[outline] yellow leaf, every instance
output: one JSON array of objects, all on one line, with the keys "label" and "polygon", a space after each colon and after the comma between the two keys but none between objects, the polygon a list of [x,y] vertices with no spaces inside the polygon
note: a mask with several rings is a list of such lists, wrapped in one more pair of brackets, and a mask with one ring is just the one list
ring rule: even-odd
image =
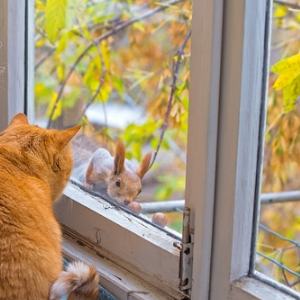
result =
[{"label": "yellow leaf", "polygon": [[108,84],[104,84],[101,88],[100,93],[99,92],[100,101],[104,103],[108,101],[111,91],[111,89],[109,85]]},{"label": "yellow leaf", "polygon": [[46,31],[49,41],[53,44],[57,41],[59,32],[61,29],[65,28],[66,24],[67,4],[68,0],[47,0],[46,7]]},{"label": "yellow leaf", "polygon": [[289,57],[278,62],[271,67],[271,70],[273,73],[280,74],[284,72],[290,70],[292,70],[297,67],[293,65],[296,64],[294,63],[299,64],[300,58],[300,54],[296,54],[296,55]]},{"label": "yellow leaf", "polygon": [[100,55],[97,55],[94,60],[95,65],[99,71],[100,70],[102,73],[102,65]]},{"label": "yellow leaf", "polygon": [[36,0],[35,4],[35,8],[41,10],[45,10],[46,7],[45,6],[43,2],[38,0]]},{"label": "yellow leaf", "polygon": [[44,89],[45,88],[44,83],[40,82],[40,83],[35,84],[35,97],[39,96],[42,92]]},{"label": "yellow leaf", "polygon": [[65,80],[64,79],[65,72],[65,68],[64,64],[61,64],[57,66],[56,70],[58,79],[61,81]]},{"label": "yellow leaf", "polygon": [[300,75],[298,75],[292,82],[283,89],[283,93],[284,103],[283,101],[284,109],[284,113],[288,113],[290,111],[295,107],[295,103],[300,94]]},{"label": "yellow leaf", "polygon": [[96,73],[98,78],[97,81],[98,83],[101,78],[102,74],[102,66],[101,61],[99,56],[96,56],[90,63],[88,68],[85,74],[83,79],[85,84],[89,85],[91,89],[92,80],[93,81],[95,81],[95,75]]},{"label": "yellow leaf", "polygon": [[103,41],[100,46],[101,51],[103,60],[106,70],[109,70],[110,63],[109,56],[109,51],[105,43]]},{"label": "yellow leaf", "polygon": [[52,97],[49,104],[46,114],[47,118],[50,118],[51,115],[53,110],[54,110],[53,117],[52,115],[52,120],[54,120],[61,116],[62,112],[62,102],[60,101],[58,102],[56,107],[54,108],[57,97],[57,92],[53,92]]},{"label": "yellow leaf", "polygon": [[133,28],[134,28],[142,32],[143,33],[145,33],[146,29],[145,31],[145,27],[143,23],[141,22],[137,22],[133,23]]},{"label": "yellow leaf", "polygon": [[42,38],[38,40],[37,40],[35,44],[36,49],[37,48],[42,47],[46,44],[44,43],[48,40],[46,38]]},{"label": "yellow leaf", "polygon": [[281,5],[277,7],[274,12],[273,15],[276,18],[281,18],[285,17],[288,11],[287,6],[281,6]]},{"label": "yellow leaf", "polygon": [[84,19],[84,15],[83,14],[81,15],[77,15],[77,19],[84,34],[84,36],[88,39],[86,40],[93,41],[93,39],[86,25],[85,25],[86,23]]},{"label": "yellow leaf", "polygon": [[68,32],[64,32],[66,33],[62,34],[60,39],[59,40],[56,50],[56,54],[60,54],[61,53],[65,50],[68,44],[67,42],[68,38]]},{"label": "yellow leaf", "polygon": [[92,77],[94,73],[94,66],[95,64],[93,60],[89,63],[89,64],[88,68],[84,75],[83,80],[85,84],[89,84],[88,83]]},{"label": "yellow leaf", "polygon": [[292,56],[281,61],[275,64],[271,69],[271,71],[275,73],[280,74],[273,86],[274,89],[279,90],[290,84],[300,73],[300,54],[299,54]]}]

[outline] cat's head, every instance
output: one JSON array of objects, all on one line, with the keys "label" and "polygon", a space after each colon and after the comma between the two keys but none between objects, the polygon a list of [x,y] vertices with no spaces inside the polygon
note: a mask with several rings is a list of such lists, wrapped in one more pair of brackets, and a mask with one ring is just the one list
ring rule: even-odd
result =
[{"label": "cat's head", "polygon": [[12,120],[10,124],[0,135],[0,144],[4,145],[11,150],[12,159],[18,159],[18,165],[20,169],[30,175],[38,178],[46,182],[50,185],[52,200],[54,201],[60,196],[70,177],[73,167],[73,162],[71,150],[69,143],[81,127],[79,126],[61,131],[53,129],[44,129],[37,126],[30,125],[27,118],[24,114],[17,114]]}]

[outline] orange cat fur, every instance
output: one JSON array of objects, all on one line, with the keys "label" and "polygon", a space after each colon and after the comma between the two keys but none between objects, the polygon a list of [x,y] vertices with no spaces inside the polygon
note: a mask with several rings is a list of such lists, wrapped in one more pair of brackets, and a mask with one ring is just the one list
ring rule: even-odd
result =
[{"label": "orange cat fur", "polygon": [[13,119],[7,129],[0,133],[0,300],[47,300],[50,296],[50,287],[59,276],[62,270],[61,241],[61,231],[59,225],[54,216],[52,207],[55,200],[60,196],[70,177],[73,165],[69,143],[80,127],[75,127],[64,131],[46,130],[29,124],[25,115],[19,113]]}]

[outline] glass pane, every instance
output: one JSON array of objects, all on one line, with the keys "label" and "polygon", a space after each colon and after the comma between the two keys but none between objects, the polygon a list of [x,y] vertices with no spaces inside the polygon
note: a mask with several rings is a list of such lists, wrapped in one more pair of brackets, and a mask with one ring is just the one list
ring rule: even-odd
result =
[{"label": "glass pane", "polygon": [[[96,193],[109,201],[126,208],[160,227],[176,233],[182,230],[182,210],[184,205],[188,104],[189,94],[191,6],[191,0],[163,1],[137,0],[132,1],[90,0],[35,0],[35,116],[37,124],[49,128],[67,128],[79,123],[83,127],[72,143],[75,163],[72,180],[92,193]],[[123,164],[124,152],[123,144],[127,161]],[[152,155],[146,156],[149,151]]]},{"label": "glass pane", "polygon": [[300,291],[300,230],[300,208],[299,204],[300,198],[300,182],[299,178],[300,172],[300,109],[299,105],[300,87],[300,59],[299,52],[300,40],[299,35],[300,23],[299,4],[281,4],[274,0],[273,9],[273,17],[270,60],[270,68],[266,126],[265,136],[262,185],[261,194],[261,206],[257,244],[256,269],[271,278],[297,291]]}]

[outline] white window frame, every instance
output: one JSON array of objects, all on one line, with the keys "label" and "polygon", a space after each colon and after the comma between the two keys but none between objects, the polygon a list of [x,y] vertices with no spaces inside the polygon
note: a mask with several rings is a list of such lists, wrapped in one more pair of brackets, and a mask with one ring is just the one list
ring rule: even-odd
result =
[{"label": "white window frame", "polygon": [[[276,299],[299,299],[299,294],[267,278],[254,270],[255,249],[260,187],[259,182],[262,164],[261,155],[264,130],[268,65],[268,56],[270,39],[269,35],[272,1],[264,0],[238,0],[218,1],[201,0],[194,2],[193,9],[192,60],[190,96],[190,109],[188,149],[187,181],[186,205],[192,207],[193,217],[192,228],[194,232],[194,255],[192,299],[208,299],[212,300],[227,299],[233,300]],[[192,117],[195,113],[198,119]]]},{"label": "white window frame", "polygon": [[[256,178],[260,176],[261,161],[258,149],[261,141],[260,125],[264,119],[264,106],[261,101],[265,98],[264,86],[268,66],[265,62],[265,52],[268,48],[268,39],[265,35],[265,30],[269,25],[268,0],[195,0],[193,6],[192,58],[188,144],[186,206],[191,209],[191,231],[194,243],[193,282],[191,298],[195,300],[246,299],[298,299],[299,295],[253,271],[253,254],[250,249],[254,249],[257,215],[259,185]],[[57,206],[57,214],[65,233],[64,252],[67,257],[81,259],[96,265],[100,272],[102,285],[121,299],[181,299],[182,295],[178,289],[178,275],[179,251],[173,244],[175,238],[148,224],[117,209],[70,184]],[[5,74],[7,89],[1,90],[0,113],[0,129],[5,128],[13,115],[18,112],[27,112],[33,120],[32,107],[23,105],[29,99],[33,99],[33,22],[24,30],[25,22],[33,20],[33,0],[0,0],[0,19],[4,21],[0,31],[0,63],[5,63],[7,67]],[[25,41],[31,46],[25,50]]]},{"label": "white window frame", "polygon": [[[3,69],[1,70],[0,79],[1,96],[0,107],[1,114],[0,123],[0,128],[2,129],[6,127],[10,119],[15,113],[24,111],[24,91],[25,93],[24,84],[25,84],[24,77],[25,68],[24,63],[25,39],[24,31],[25,23],[25,18],[24,14],[25,8],[25,2],[19,3],[20,7],[17,7],[18,0],[8,1],[0,1],[0,17],[1,21],[0,42],[0,65]],[[15,35],[15,39],[9,39],[9,38],[10,31]],[[23,27],[22,31],[18,30]]]}]

